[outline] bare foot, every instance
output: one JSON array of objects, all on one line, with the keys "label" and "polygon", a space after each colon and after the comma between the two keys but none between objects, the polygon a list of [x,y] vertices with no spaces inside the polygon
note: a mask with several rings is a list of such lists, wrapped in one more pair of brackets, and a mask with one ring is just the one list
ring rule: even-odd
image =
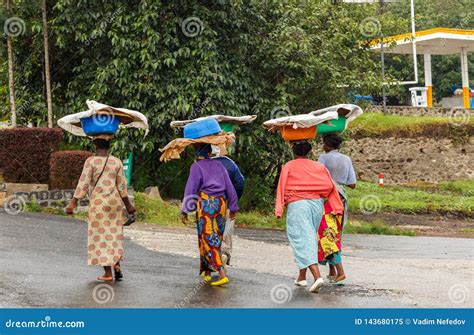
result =
[{"label": "bare foot", "polygon": [[345,280],[346,276],[345,278],[345,274],[342,274],[338,276],[333,280],[336,282],[340,282],[344,280]]},{"label": "bare foot", "polygon": [[101,276],[96,278],[98,279],[96,280],[103,281],[113,281],[113,277],[111,276]]}]

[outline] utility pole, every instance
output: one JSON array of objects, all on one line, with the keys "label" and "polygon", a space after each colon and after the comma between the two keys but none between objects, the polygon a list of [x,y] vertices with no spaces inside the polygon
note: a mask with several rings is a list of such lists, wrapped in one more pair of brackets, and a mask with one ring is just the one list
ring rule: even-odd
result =
[{"label": "utility pole", "polygon": [[44,51],[45,73],[46,96],[47,104],[47,118],[48,128],[53,128],[53,117],[52,106],[51,87],[50,70],[49,57],[49,44],[47,24],[47,7],[46,0],[43,0],[42,5],[43,34],[44,42]]},{"label": "utility pole", "polygon": [[[9,90],[10,103],[11,115],[11,121],[12,127],[17,127],[17,120],[16,107],[14,89],[14,83],[13,60],[13,52],[12,37],[7,32],[7,48],[8,68]],[[11,7],[10,0],[5,0],[5,7],[7,15],[10,16],[11,14]]]},{"label": "utility pole", "polygon": [[[385,61],[384,48],[383,33],[383,29],[380,29],[380,36],[381,54],[381,58],[382,74],[381,72],[382,78],[382,95],[383,101],[382,99],[383,112],[385,116],[387,114],[386,97],[385,76]],[[383,15],[384,9],[384,4],[385,6],[384,0],[380,0],[379,4],[380,6],[380,15]]]}]

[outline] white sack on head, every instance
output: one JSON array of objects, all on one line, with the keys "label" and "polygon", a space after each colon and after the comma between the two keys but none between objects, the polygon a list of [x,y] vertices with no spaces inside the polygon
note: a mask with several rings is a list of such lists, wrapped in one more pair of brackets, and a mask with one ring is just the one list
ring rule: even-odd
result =
[{"label": "white sack on head", "polygon": [[263,123],[263,127],[272,130],[279,127],[287,126],[291,126],[295,129],[300,128],[308,128],[327,121],[333,120],[338,118],[338,115],[336,111],[331,111],[326,113],[318,115],[306,114],[294,115],[286,116],[274,119],[269,120]]},{"label": "white sack on head", "polygon": [[210,115],[212,116],[207,116],[196,118],[197,119],[178,121],[173,121],[170,123],[170,127],[181,128],[190,123],[195,123],[193,122],[201,121],[208,118],[214,118],[217,122],[221,123],[222,122],[226,123],[239,124],[237,125],[243,124],[247,124],[252,122],[256,119],[257,115],[250,115],[235,117],[236,116],[216,115]]},{"label": "white sack on head", "polygon": [[83,130],[80,121],[83,118],[89,117],[101,111],[106,111],[111,113],[120,112],[129,116],[132,118],[132,122],[120,125],[121,128],[136,128],[145,130],[145,136],[149,133],[149,127],[147,117],[141,113],[137,111],[121,108],[114,107],[91,100],[86,101],[89,110],[65,116],[57,121],[58,125],[63,129],[77,136],[87,136]]},{"label": "white sack on head", "polygon": [[347,113],[345,116],[346,116],[346,126],[356,118],[361,115],[363,114],[363,112],[362,108],[356,105],[352,104],[340,104],[332,106],[325,108],[321,109],[308,113],[315,116],[324,114],[328,112],[337,112],[345,109]]}]

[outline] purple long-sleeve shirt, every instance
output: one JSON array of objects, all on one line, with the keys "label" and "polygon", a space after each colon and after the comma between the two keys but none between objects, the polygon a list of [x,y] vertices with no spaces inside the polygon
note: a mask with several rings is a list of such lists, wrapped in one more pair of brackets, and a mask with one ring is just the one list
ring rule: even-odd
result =
[{"label": "purple long-sleeve shirt", "polygon": [[194,200],[198,197],[201,192],[211,196],[220,196],[227,195],[228,201],[228,207],[232,212],[236,212],[238,209],[238,198],[235,189],[223,164],[216,160],[208,159],[199,160],[192,164],[187,182],[183,201],[182,212],[186,214],[195,210]]}]

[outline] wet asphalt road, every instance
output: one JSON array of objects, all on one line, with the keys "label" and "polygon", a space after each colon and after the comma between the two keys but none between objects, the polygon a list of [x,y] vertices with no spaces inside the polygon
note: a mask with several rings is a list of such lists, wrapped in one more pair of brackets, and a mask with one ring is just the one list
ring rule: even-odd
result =
[{"label": "wet asphalt road", "polygon": [[[231,269],[229,273],[232,282],[227,287],[219,288],[202,285],[197,274],[198,265],[196,259],[152,251],[126,240],[125,260],[122,265],[125,277],[124,281],[100,285],[95,279],[101,272],[100,268],[86,266],[86,223],[72,218],[24,213],[12,216],[0,211],[0,307],[205,307],[268,307],[272,308],[297,307],[413,307],[404,304],[391,293],[380,290],[372,290],[350,285],[343,287],[326,286],[320,294],[310,294],[303,288],[298,288],[292,285],[292,278],[268,274],[247,270]],[[277,233],[270,238],[268,233],[262,232],[261,239],[278,241],[285,236]],[[94,292],[103,291],[93,298]],[[248,230],[243,230],[241,235],[246,235]],[[252,234],[253,238],[258,238],[259,234]]]}]

